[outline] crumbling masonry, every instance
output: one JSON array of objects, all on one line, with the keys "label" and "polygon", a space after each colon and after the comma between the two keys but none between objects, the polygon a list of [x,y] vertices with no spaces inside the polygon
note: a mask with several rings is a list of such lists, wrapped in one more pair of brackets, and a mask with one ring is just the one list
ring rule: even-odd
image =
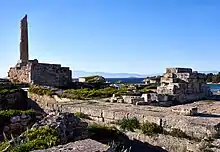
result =
[{"label": "crumbling masonry", "polygon": [[161,78],[159,87],[157,87],[157,94],[163,94],[168,95],[172,97],[172,100],[176,100],[181,102],[182,103],[189,101],[199,100],[207,97],[211,95],[211,91],[210,90],[207,86],[205,82],[205,74],[202,74],[195,71],[193,72],[191,68],[167,68],[165,73]]},{"label": "crumbling masonry", "polygon": [[68,84],[72,82],[72,71],[68,68],[70,67],[63,67],[62,68],[60,64],[57,64],[39,63],[37,59],[31,60],[29,60],[28,45],[28,30],[27,15],[25,15],[25,16],[21,21],[21,25],[20,50],[20,59],[15,67],[11,67],[8,73],[8,77],[10,81],[23,83],[27,83],[43,85],[47,86],[64,87],[68,85]]}]

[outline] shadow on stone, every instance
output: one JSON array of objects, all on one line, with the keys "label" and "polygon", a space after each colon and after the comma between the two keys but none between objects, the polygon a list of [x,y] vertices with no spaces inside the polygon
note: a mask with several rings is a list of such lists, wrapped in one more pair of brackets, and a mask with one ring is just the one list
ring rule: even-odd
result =
[{"label": "shadow on stone", "polygon": [[42,108],[34,101],[32,99],[28,98],[27,101],[28,109],[32,109],[36,111],[36,112],[41,114],[45,116],[46,116],[46,114]]},{"label": "shadow on stone", "polygon": [[215,94],[211,96],[208,100],[220,101],[220,95],[217,95]]},{"label": "shadow on stone", "polygon": [[145,142],[145,143],[138,140],[130,140],[130,144],[132,148],[131,151],[132,152],[147,152],[145,151],[150,152],[168,152],[160,147],[151,145],[151,144]]},{"label": "shadow on stone", "polygon": [[145,143],[138,140],[131,140],[123,133],[116,129],[115,130],[113,129],[106,128],[102,127],[104,128],[95,128],[89,129],[90,134],[90,138],[97,141],[102,143],[105,144],[109,144],[113,142],[114,142],[122,146],[126,149],[129,149],[131,146],[131,150],[130,152],[166,152],[168,152],[160,147],[154,146],[150,144],[145,142]]},{"label": "shadow on stone", "polygon": [[220,118],[220,115],[214,114],[203,113],[199,113],[194,117],[205,117],[216,118]]}]

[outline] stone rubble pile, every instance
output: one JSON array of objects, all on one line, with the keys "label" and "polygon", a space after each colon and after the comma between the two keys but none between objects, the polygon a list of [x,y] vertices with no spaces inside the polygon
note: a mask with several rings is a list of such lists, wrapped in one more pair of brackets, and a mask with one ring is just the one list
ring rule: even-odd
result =
[{"label": "stone rubble pile", "polygon": [[[45,117],[40,121],[35,123],[31,128],[31,131],[32,129],[41,127],[48,126],[54,129],[57,129],[60,136],[61,142],[61,144],[66,144],[69,140],[74,141],[84,139],[88,137],[88,133],[87,126],[88,128],[88,123],[84,122],[79,118],[75,116],[74,115],[74,114],[66,112],[67,113],[60,113],[54,114],[56,113],[51,113]],[[25,133],[22,133],[21,135],[17,137],[12,139],[9,141],[10,145],[3,151],[6,152],[10,149],[10,148],[20,144],[28,140],[25,136]],[[15,119],[14,117],[13,120]]]},{"label": "stone rubble pile", "polygon": [[31,120],[32,120],[31,116],[24,114],[20,115],[22,116],[15,116],[10,119],[10,123],[9,124],[4,126],[3,129],[3,133],[4,131],[5,135],[16,135],[16,133],[20,133],[24,131],[28,126]]},{"label": "stone rubble pile", "polygon": [[88,130],[87,132],[88,123],[86,122],[84,122],[79,118],[73,114],[66,112],[68,113],[60,113],[54,114],[56,113],[51,113],[44,118],[40,121],[35,123],[32,127],[31,129],[38,128],[44,126],[48,126],[54,129],[57,129],[61,139],[61,143],[65,143],[70,140],[77,140],[84,139],[88,137]]}]

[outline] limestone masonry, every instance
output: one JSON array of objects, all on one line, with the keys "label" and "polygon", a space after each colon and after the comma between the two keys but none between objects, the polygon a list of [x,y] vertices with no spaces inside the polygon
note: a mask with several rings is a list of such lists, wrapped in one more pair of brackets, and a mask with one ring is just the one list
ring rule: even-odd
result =
[{"label": "limestone masonry", "polygon": [[61,67],[61,65],[60,64],[56,64],[40,63],[36,59],[32,60],[29,60],[28,54],[28,33],[27,14],[21,21],[21,28],[20,55],[20,59],[16,66],[15,67],[11,67],[8,73],[8,77],[10,81],[17,82],[26,83],[37,84],[42,85],[59,87],[63,87],[67,86],[71,81],[72,83],[72,71],[68,68],[70,67]]},{"label": "limestone masonry", "polygon": [[151,103],[149,102],[154,102],[156,101],[162,103],[162,102],[167,103],[168,101],[172,101],[174,103],[172,104],[176,104],[180,103],[185,103],[190,101],[194,101],[208,98],[208,97],[212,96],[210,89],[206,84],[205,79],[205,74],[199,73],[196,71],[192,71],[192,69],[190,68],[167,68],[166,71],[160,79],[160,84],[157,88],[156,93],[149,93],[144,95],[145,99],[146,102]]},{"label": "limestone masonry", "polygon": [[199,100],[207,97],[211,95],[211,91],[210,90],[207,86],[205,82],[205,74],[199,73],[195,71],[193,72],[191,68],[167,68],[165,73],[161,78],[160,84],[161,84],[157,89],[157,94],[165,94],[170,95],[173,99],[181,102]]}]

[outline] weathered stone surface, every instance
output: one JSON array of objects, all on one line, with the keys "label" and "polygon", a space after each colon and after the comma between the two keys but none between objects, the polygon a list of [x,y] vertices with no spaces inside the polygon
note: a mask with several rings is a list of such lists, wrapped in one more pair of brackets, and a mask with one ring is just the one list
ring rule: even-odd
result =
[{"label": "weathered stone surface", "polygon": [[[25,131],[27,127],[31,127],[29,126],[35,122],[32,120],[36,119],[28,115],[22,114],[24,115],[19,116],[15,116],[11,118],[9,122],[7,122],[1,123],[0,129],[1,127],[1,132],[2,132],[4,132],[4,133],[7,138],[11,138],[11,133],[13,136],[17,136],[19,135],[24,131]],[[0,140],[3,140],[3,136],[2,133],[0,135]]]},{"label": "weathered stone surface", "polygon": [[[211,117],[211,115],[208,117],[200,117],[199,114],[203,112],[216,113],[220,112],[220,102],[213,102],[207,106],[207,101],[201,102],[196,102],[192,104],[182,105],[170,107],[165,107],[143,106],[137,106],[125,104],[118,103],[116,104],[104,102],[99,102],[95,105],[89,104],[84,101],[76,100],[71,103],[63,103],[65,102],[60,103],[56,102],[53,107],[46,104],[41,104],[42,109],[49,109],[57,111],[58,109],[54,107],[60,107],[57,105],[62,105],[62,111],[67,111],[72,108],[71,112],[82,112],[81,108],[82,109],[87,109],[82,111],[91,116],[94,120],[105,121],[103,122],[115,121],[123,118],[124,117],[131,117],[135,116],[142,122],[146,120],[150,122],[158,123],[158,126],[161,122],[163,127],[168,129],[173,128],[178,128],[182,130],[188,134],[188,135],[197,137],[202,138],[212,136],[218,131],[214,127],[219,124],[220,119],[220,115],[218,118],[218,115]],[[177,113],[172,111],[172,109],[190,109],[190,107],[198,107],[198,115],[192,117],[190,116],[180,115]],[[38,95],[31,95],[38,99],[37,101],[44,100]],[[208,109],[213,111],[207,111]],[[211,109],[217,109],[214,111]]]},{"label": "weathered stone surface", "polygon": [[32,127],[32,129],[34,128],[38,128],[42,126],[48,126],[50,127],[58,130],[61,140],[62,143],[65,143],[70,140],[79,140],[88,137],[88,134],[87,129],[88,123],[82,121],[77,117],[70,113],[60,113],[54,114],[56,113],[51,113],[51,114],[47,116],[43,119],[40,121],[35,123]]},{"label": "weathered stone surface", "polygon": [[0,110],[15,109],[17,109],[22,110],[27,109],[27,92],[26,92],[21,89],[20,90],[10,91],[4,93],[0,93]]},{"label": "weathered stone surface", "polygon": [[200,73],[194,72],[192,72],[192,69],[188,68],[167,68],[166,72],[161,79],[161,84],[157,89],[157,94],[163,94],[172,96],[172,100],[176,100],[182,103],[188,102],[189,101],[200,100],[207,97],[211,96],[211,92],[209,88],[205,85],[205,75]]},{"label": "weathered stone surface", "polygon": [[160,135],[148,136],[139,133],[131,132],[126,132],[126,134],[130,139],[134,139],[139,140],[143,142],[146,142],[152,145],[162,147],[166,150],[170,152],[185,152],[190,149],[194,151],[191,152],[200,152],[199,148],[195,146],[199,143],[184,139],[178,138],[167,135],[159,134]]},{"label": "weathered stone surface", "polygon": [[37,59],[33,61],[29,60],[26,64],[20,67],[11,67],[8,73],[8,77],[10,81],[16,81],[24,83],[29,83],[43,85],[50,86],[54,86],[59,87],[68,86],[70,82],[71,84],[72,78],[72,71],[67,67],[61,67],[61,65],[57,64],[38,63]]},{"label": "weathered stone surface", "polygon": [[25,16],[21,21],[20,26],[21,24],[20,29],[21,34],[20,39],[20,60],[21,64],[23,62],[27,62],[29,58],[28,51],[28,26],[27,19],[27,15],[25,15]]},{"label": "weathered stone surface", "polygon": [[[74,141],[81,140],[87,138],[88,138],[88,133],[87,126],[88,128],[88,123],[83,121],[79,118],[75,116],[71,113],[51,113],[45,117],[40,121],[35,123],[31,128],[31,130],[35,128],[37,128],[45,126],[49,126],[49,127],[57,130],[60,137],[61,141],[62,144],[66,144],[69,140]],[[27,139],[24,135],[24,133],[21,134],[21,135],[9,141],[10,145],[10,146],[6,148],[6,151],[12,147],[16,146],[18,144],[27,141]],[[21,122],[20,125],[21,127]]]},{"label": "weathered stone surface", "polygon": [[62,152],[60,151],[65,152],[106,152],[104,151],[108,150],[109,146],[98,142],[91,139],[84,139],[86,140],[82,140],[74,142],[69,143],[65,145],[61,145],[47,149],[43,150],[38,150],[32,152]]}]

